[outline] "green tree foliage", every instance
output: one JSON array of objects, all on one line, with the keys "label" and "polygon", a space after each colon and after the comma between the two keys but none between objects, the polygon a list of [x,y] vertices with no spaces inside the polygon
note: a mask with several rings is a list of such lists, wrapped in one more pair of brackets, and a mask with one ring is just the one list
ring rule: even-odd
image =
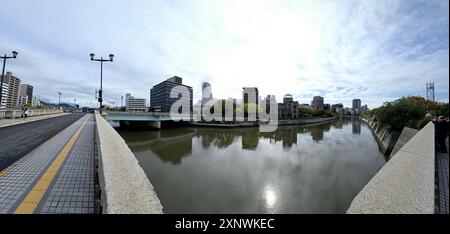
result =
[{"label": "green tree foliage", "polygon": [[426,100],[422,97],[414,96],[404,97],[400,99],[373,110],[369,113],[375,116],[375,118],[382,126],[387,128],[390,130],[394,130],[401,131],[405,127],[420,129],[428,123],[429,119],[425,118],[426,114],[430,112],[435,115],[439,115],[448,116],[448,104],[438,104],[438,103]]}]

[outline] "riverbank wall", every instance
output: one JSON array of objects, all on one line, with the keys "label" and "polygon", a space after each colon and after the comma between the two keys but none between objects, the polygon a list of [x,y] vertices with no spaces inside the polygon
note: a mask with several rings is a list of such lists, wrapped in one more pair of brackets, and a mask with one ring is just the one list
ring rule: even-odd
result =
[{"label": "riverbank wall", "polygon": [[390,131],[386,128],[382,127],[375,121],[363,118],[361,118],[362,121],[368,124],[378,144],[379,150],[384,154],[386,158],[389,158],[401,133],[398,131]]},{"label": "riverbank wall", "polygon": [[98,176],[101,198],[102,213],[111,214],[159,214],[163,213],[161,203],[155,192],[153,187],[144,171],[139,165],[137,160],[123,139],[101,115],[97,114],[95,116],[96,127],[95,129],[98,164]]},{"label": "riverbank wall", "polygon": [[[207,127],[228,128],[236,128],[253,127],[257,127],[262,123],[253,122],[231,123],[207,123],[197,122],[193,122],[192,121],[191,126],[202,127]],[[295,125],[306,125],[333,121],[337,119],[336,117],[326,117],[324,118],[318,118],[304,119],[282,120],[278,120],[278,126]]]}]

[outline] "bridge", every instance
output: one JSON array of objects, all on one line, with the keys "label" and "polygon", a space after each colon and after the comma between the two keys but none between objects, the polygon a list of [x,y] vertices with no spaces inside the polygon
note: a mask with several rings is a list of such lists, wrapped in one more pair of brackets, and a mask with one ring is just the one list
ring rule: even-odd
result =
[{"label": "bridge", "polygon": [[190,115],[182,115],[175,117],[171,117],[170,113],[162,112],[122,112],[110,111],[106,111],[102,114],[107,121],[119,122],[121,126],[144,125],[159,129],[162,127],[161,122],[171,122],[178,121],[181,119],[191,119]]}]

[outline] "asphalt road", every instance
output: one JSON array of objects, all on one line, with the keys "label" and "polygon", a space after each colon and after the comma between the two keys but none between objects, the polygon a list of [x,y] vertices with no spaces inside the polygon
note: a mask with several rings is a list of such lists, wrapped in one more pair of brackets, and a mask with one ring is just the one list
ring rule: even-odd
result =
[{"label": "asphalt road", "polygon": [[83,114],[70,114],[62,116],[43,120],[42,120],[0,128],[0,171],[6,168],[33,150],[58,133],[83,116]]}]

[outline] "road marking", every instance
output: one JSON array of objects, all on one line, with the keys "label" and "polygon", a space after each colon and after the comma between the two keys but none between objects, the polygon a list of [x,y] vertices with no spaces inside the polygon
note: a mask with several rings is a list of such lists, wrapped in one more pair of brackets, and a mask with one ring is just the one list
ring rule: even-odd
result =
[{"label": "road marking", "polygon": [[86,118],[82,124],[72,136],[51,164],[22,202],[16,210],[15,210],[14,214],[33,214],[34,212],[55,176],[61,167],[64,161],[69,154],[87,122],[88,118]]}]

